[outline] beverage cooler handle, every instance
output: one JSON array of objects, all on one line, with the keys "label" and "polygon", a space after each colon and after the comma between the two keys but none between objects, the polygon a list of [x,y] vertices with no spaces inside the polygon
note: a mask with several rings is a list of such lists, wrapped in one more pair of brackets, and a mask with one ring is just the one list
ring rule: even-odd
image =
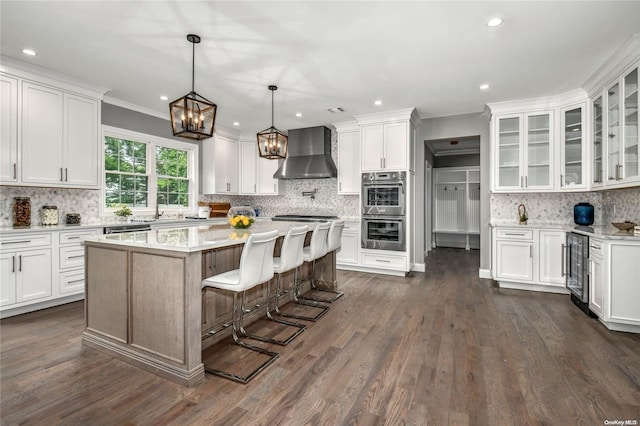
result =
[{"label": "beverage cooler handle", "polygon": [[572,270],[571,266],[572,262],[572,249],[571,251],[572,246],[569,244],[567,247],[568,251],[567,262],[568,260],[567,266],[568,264],[567,272],[568,270],[568,276],[571,277],[572,277]]},{"label": "beverage cooler handle", "polygon": [[561,247],[562,247],[561,256],[561,265],[562,263],[561,272],[561,276],[563,277],[567,275],[566,272],[566,258],[565,254],[567,246],[564,244],[562,244]]}]

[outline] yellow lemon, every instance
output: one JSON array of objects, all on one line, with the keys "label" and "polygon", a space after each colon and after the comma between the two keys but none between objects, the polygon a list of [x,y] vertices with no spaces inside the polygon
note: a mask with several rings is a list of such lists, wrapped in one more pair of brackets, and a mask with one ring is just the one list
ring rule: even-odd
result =
[{"label": "yellow lemon", "polygon": [[246,218],[242,220],[242,222],[244,226],[248,226],[249,224],[249,220]]}]

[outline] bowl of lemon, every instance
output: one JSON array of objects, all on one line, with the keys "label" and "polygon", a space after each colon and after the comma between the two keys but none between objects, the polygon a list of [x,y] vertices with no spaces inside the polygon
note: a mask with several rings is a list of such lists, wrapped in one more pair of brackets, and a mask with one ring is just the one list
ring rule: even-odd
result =
[{"label": "bowl of lemon", "polygon": [[238,206],[236,207],[231,207],[227,214],[228,222],[233,228],[238,229],[245,229],[250,227],[255,221],[255,217],[256,217],[254,209],[248,206]]}]

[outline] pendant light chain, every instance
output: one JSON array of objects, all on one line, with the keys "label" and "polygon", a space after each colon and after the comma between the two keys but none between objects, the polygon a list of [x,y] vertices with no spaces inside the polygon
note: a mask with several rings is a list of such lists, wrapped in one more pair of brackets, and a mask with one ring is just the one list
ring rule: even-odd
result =
[{"label": "pendant light chain", "polygon": [[197,43],[193,42],[192,43],[192,93],[196,92],[195,91],[195,45]]}]

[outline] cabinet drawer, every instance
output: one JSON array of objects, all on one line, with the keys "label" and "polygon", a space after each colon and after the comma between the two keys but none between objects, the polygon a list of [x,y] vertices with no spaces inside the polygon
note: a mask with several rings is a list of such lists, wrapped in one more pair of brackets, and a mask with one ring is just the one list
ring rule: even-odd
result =
[{"label": "cabinet drawer", "polygon": [[602,252],[602,241],[591,239],[590,238],[589,247],[589,256],[590,258],[595,255],[596,256],[602,257],[603,253]]},{"label": "cabinet drawer", "polygon": [[59,247],[59,265],[60,269],[70,268],[75,267],[84,267],[84,247],[80,245],[72,245],[72,246]]},{"label": "cabinet drawer", "polygon": [[45,246],[51,245],[51,233],[45,234],[27,234],[19,235],[3,236],[0,245],[2,251]]},{"label": "cabinet drawer", "polygon": [[508,229],[497,229],[497,238],[504,239],[530,240],[533,240],[533,230]]},{"label": "cabinet drawer", "polygon": [[406,268],[406,256],[397,256],[378,254],[366,253],[362,253],[362,264],[372,266],[383,268],[405,270]]},{"label": "cabinet drawer", "polygon": [[360,225],[360,223],[356,222],[345,222],[344,229],[343,227],[343,232],[358,232]]},{"label": "cabinet drawer", "polygon": [[63,245],[64,244],[68,244],[77,243],[83,241],[83,238],[88,236],[99,235],[99,229],[88,229],[86,230],[69,231],[59,232],[59,244]]},{"label": "cabinet drawer", "polygon": [[84,269],[83,269],[60,273],[59,278],[59,294],[63,294],[65,295],[75,293],[82,293],[84,290],[85,278]]}]

